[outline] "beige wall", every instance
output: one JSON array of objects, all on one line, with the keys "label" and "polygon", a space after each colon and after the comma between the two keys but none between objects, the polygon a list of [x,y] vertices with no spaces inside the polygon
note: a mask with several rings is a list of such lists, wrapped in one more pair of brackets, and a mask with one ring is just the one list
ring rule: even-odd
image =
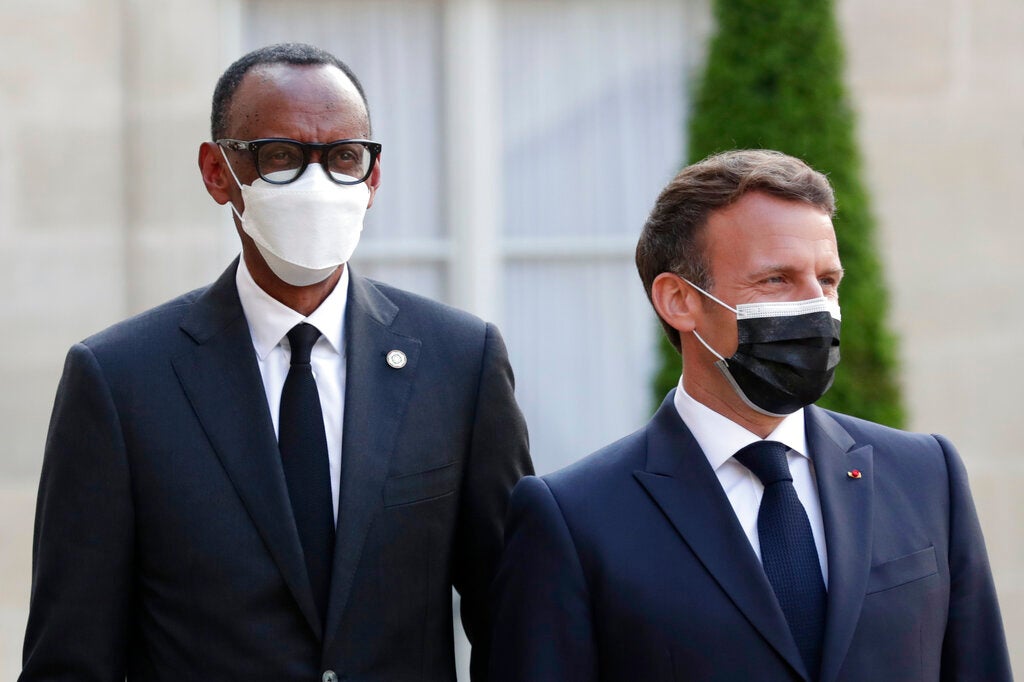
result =
[{"label": "beige wall", "polygon": [[[0,303],[0,426],[7,444],[0,458],[0,679],[16,677],[28,600],[32,513],[46,423],[64,353],[71,343],[126,315],[211,279],[225,263],[231,228],[203,191],[195,164],[196,144],[206,136],[209,95],[237,40],[236,2],[129,0],[0,0],[0,290],[10,292]],[[989,543],[1017,669],[1024,667],[1024,545],[1022,541],[1024,462],[1016,450],[1024,432],[1014,413],[1017,385],[1023,385],[1024,298],[1011,279],[1021,270],[1024,233],[1017,197],[1024,188],[1024,5],[1018,0],[844,0],[839,7],[848,42],[850,80],[860,115],[860,136],[893,295],[893,324],[902,336],[903,379],[914,428],[945,433],[956,441],[967,463]]]},{"label": "beige wall", "polygon": [[1024,267],[1024,220],[1021,207],[1024,177],[1024,3],[1016,0],[843,0],[838,4],[848,50],[848,77],[859,118],[859,137],[869,186],[880,228],[880,242],[892,293],[892,323],[901,337],[902,378],[912,429],[947,434],[956,444],[966,462],[994,570],[1015,670],[1024,673],[1024,454],[1024,420],[1018,415],[1024,374],[1024,293],[1019,283]]},{"label": "beige wall", "polygon": [[0,679],[13,680],[18,674],[28,601],[33,510],[47,420],[65,352],[72,343],[125,316],[210,280],[225,265],[225,219],[206,196],[195,165],[198,142],[207,138],[208,103],[216,77],[225,68],[223,42],[235,29],[219,33],[232,4],[192,0],[167,3],[144,0],[0,0],[0,290],[8,293],[0,302],[0,431],[6,435],[0,462]]}]

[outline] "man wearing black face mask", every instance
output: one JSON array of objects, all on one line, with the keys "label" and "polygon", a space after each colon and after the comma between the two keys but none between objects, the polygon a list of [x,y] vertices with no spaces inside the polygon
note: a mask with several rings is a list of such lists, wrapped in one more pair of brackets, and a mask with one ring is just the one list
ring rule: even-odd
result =
[{"label": "man wearing black face mask", "polygon": [[636,261],[646,291],[685,368],[679,383],[646,427],[554,475],[520,481],[510,503],[506,548],[494,590],[495,647],[490,668],[495,680],[671,680],[843,681],[1010,680],[1008,653],[986,552],[960,457],[943,437],[905,433],[812,406],[828,388],[839,359],[841,266],[831,219],[835,200],[827,179],[797,159],[770,151],[734,151],[714,156],[683,170],[662,192],[639,238]]}]

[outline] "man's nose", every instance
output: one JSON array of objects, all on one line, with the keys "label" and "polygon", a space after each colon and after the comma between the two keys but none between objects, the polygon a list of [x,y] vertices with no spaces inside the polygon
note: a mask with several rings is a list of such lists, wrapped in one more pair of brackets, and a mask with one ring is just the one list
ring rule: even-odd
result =
[{"label": "man's nose", "polygon": [[823,297],[825,296],[825,290],[816,275],[811,277],[800,287],[798,300],[806,300]]},{"label": "man's nose", "polygon": [[310,150],[309,160],[307,166],[307,170],[310,169],[329,175],[329,171],[322,162],[323,156],[323,152],[319,150]]}]

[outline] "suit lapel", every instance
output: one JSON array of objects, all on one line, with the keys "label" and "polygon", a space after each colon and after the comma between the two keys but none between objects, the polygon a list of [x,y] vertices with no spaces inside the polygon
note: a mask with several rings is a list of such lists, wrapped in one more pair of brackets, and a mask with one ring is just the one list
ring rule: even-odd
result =
[{"label": "suit lapel", "polygon": [[250,335],[234,282],[237,261],[193,304],[180,326],[195,342],[195,346],[172,360],[177,376],[216,453],[313,631],[319,636],[321,629],[288,496],[275,435]]},{"label": "suit lapel", "polygon": [[[813,459],[825,531],[829,572],[828,603],[820,682],[830,682],[836,678],[853,636],[860,614],[870,569],[872,533],[873,467],[873,448],[869,445],[857,446],[852,437],[822,409],[811,406],[806,409],[806,430],[809,448]],[[860,478],[852,478],[848,472],[860,472]]]},{"label": "suit lapel", "polygon": [[678,415],[673,402],[674,391],[666,399],[648,426],[646,471],[633,473],[707,570],[753,626],[794,669],[802,674],[804,665],[770,585],[715,474],[697,443]]},{"label": "suit lapel", "polygon": [[[412,385],[416,375],[421,340],[396,333],[389,328],[399,309],[370,282],[352,273],[345,321],[346,381],[338,523],[326,632],[328,638],[338,630],[349,597],[368,529],[382,509],[384,484],[391,455],[407,409]],[[397,349],[406,355],[406,364],[397,370],[387,363],[387,354]]]}]

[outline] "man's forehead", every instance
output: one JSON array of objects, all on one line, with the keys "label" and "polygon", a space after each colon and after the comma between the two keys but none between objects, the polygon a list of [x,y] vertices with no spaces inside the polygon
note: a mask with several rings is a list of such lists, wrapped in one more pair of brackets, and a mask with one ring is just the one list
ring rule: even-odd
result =
[{"label": "man's forehead", "polygon": [[786,260],[787,255],[815,254],[818,260],[833,260],[838,264],[838,247],[831,217],[824,209],[813,204],[777,198],[763,193],[750,193],[740,201],[711,213],[703,231],[706,247],[714,259],[721,257],[730,262],[757,261],[757,267],[766,267],[766,263],[775,259]]},{"label": "man's forehead", "polygon": [[299,65],[284,63],[271,63],[256,65],[244,75],[232,99],[227,117],[229,127],[248,126],[257,122],[270,112],[299,111],[308,116],[346,115],[367,122],[368,116],[363,98],[350,78],[339,68],[330,64]]},{"label": "man's forehead", "polygon": [[283,63],[257,64],[244,75],[235,94],[235,99],[279,91],[285,92],[301,87],[317,87],[328,93],[333,90],[339,96],[361,100],[361,95],[349,77],[339,68],[331,64],[312,64],[306,65]]}]

